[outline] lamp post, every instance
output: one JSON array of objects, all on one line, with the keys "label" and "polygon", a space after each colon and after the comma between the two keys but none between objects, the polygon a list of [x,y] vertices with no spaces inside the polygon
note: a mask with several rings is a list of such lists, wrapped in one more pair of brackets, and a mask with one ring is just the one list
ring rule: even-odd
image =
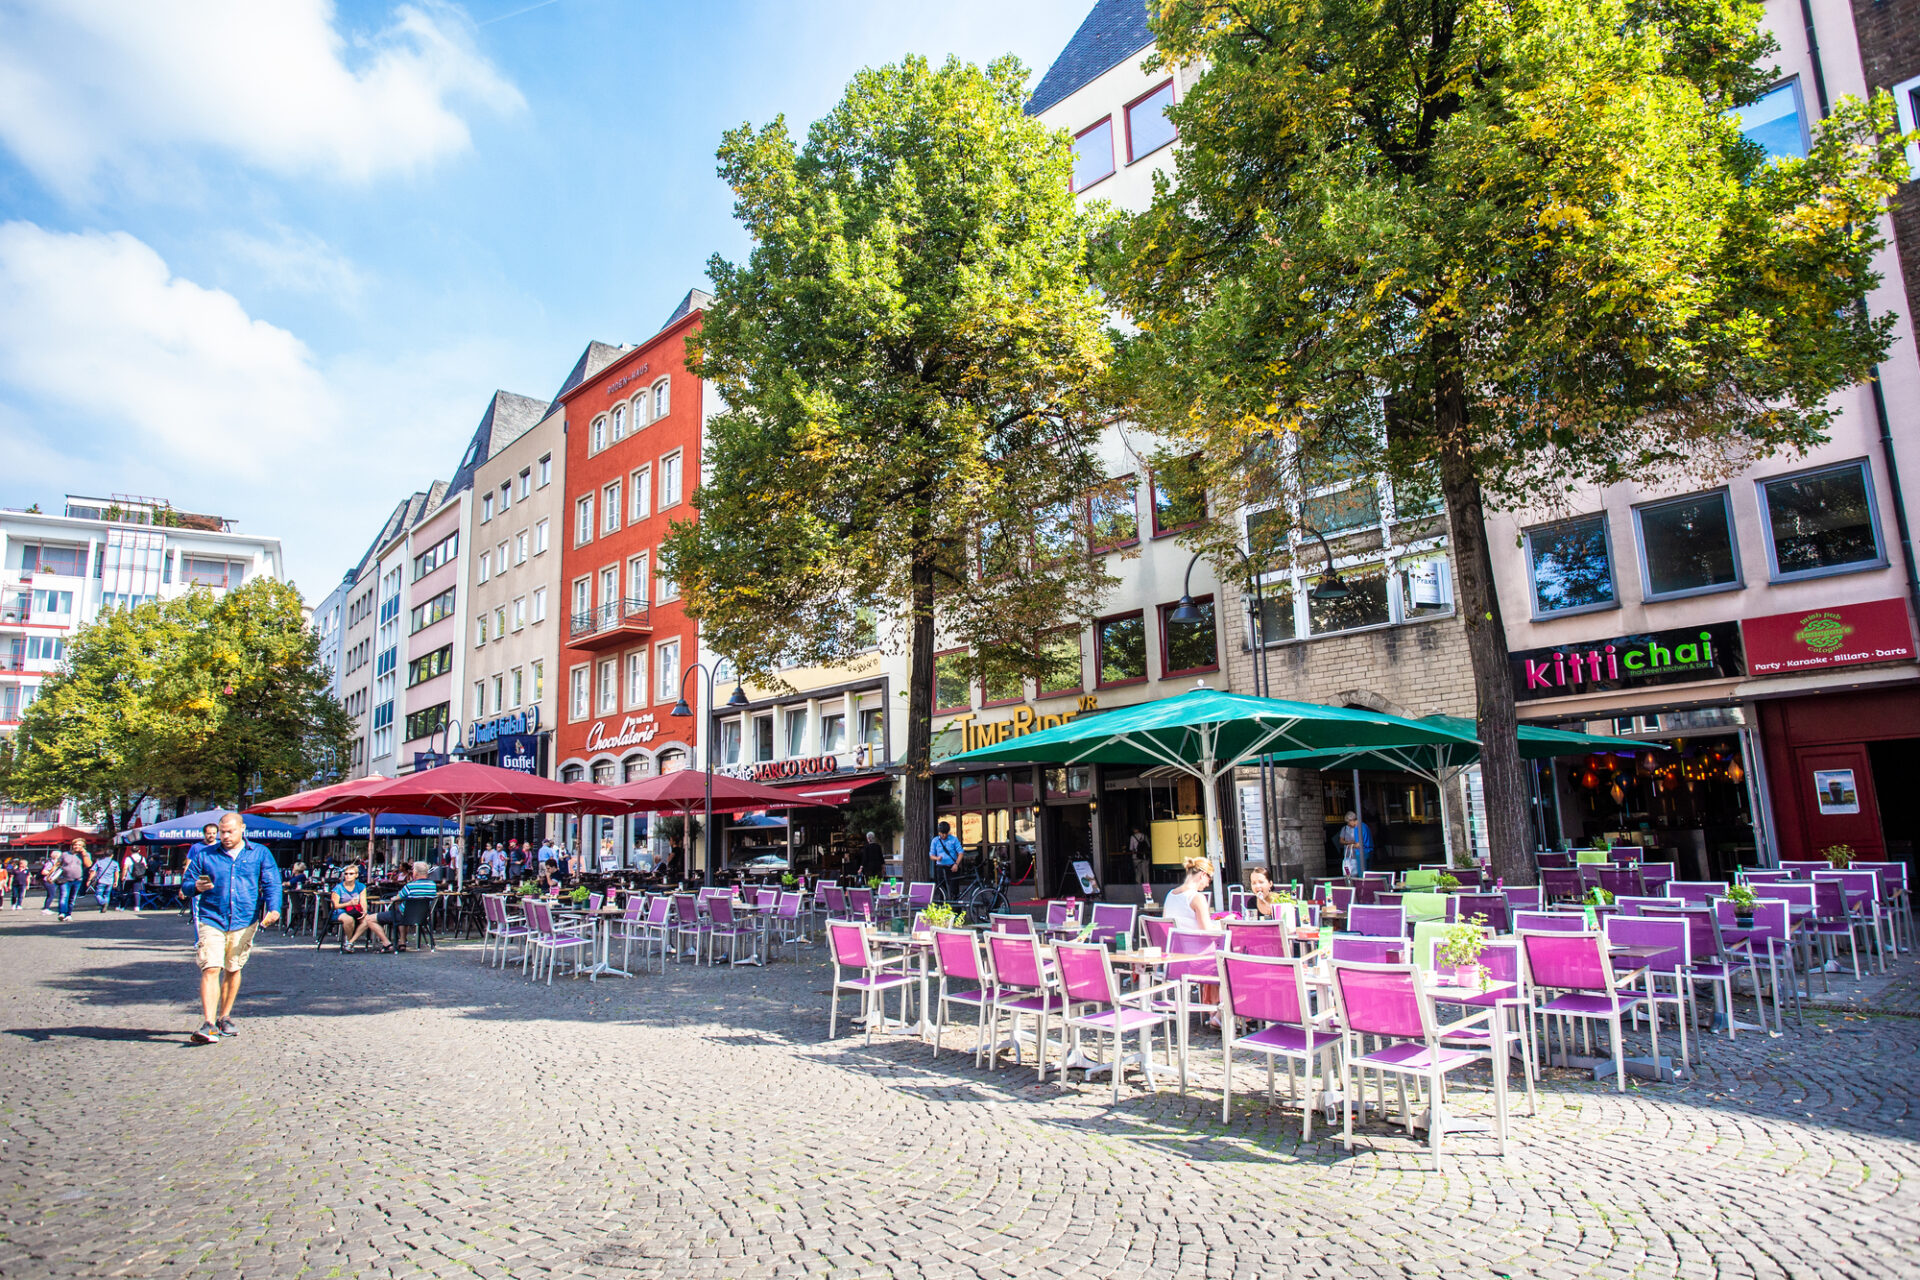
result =
[{"label": "lamp post", "polygon": [[[703,819],[703,883],[709,887],[713,884],[712,782],[713,728],[712,721],[714,673],[707,664],[696,661],[683,672],[680,683],[679,698],[669,713],[670,717],[689,718],[694,714],[685,697],[686,679],[697,671],[705,676],[706,711],[705,792]],[[748,704],[742,685],[736,682],[734,691],[726,706],[743,707]]]},{"label": "lamp post", "polygon": [[[444,756],[444,762],[451,763],[466,756],[466,751],[459,731],[461,722],[456,718],[450,718],[447,724],[428,736],[429,755],[435,758],[437,764]],[[464,888],[464,865],[466,854],[466,828],[464,810],[461,811],[455,847],[456,892]],[[375,819],[369,815],[369,841],[371,846],[372,832]],[[437,738],[445,750],[437,753],[432,750]]]},{"label": "lamp post", "polygon": [[[1250,635],[1254,645],[1254,676],[1257,696],[1270,697],[1268,649],[1264,631],[1264,594],[1260,576],[1246,551],[1234,543],[1231,548],[1245,570],[1252,589],[1253,604],[1250,614]],[[1335,569],[1333,556],[1324,535],[1314,528],[1303,524],[1300,528],[1318,539],[1326,559],[1326,571],[1309,593],[1311,599],[1327,602],[1346,598],[1351,592]],[[1269,757],[1263,755],[1260,762],[1263,821],[1270,850],[1277,835],[1274,814],[1274,768]],[[1193,624],[1205,621],[1204,616],[1191,598],[1190,589],[1192,568],[1202,559],[1202,553],[1196,553],[1189,562],[1183,578],[1183,590],[1177,608],[1169,617],[1170,622]]]}]

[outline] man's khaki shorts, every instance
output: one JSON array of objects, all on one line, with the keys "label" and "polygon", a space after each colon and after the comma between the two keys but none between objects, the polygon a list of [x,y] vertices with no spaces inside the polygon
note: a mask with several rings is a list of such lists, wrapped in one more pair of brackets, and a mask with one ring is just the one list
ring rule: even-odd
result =
[{"label": "man's khaki shorts", "polygon": [[252,941],[257,925],[234,931],[223,931],[205,924],[198,924],[197,962],[200,969],[223,969],[228,972],[239,973],[249,958]]}]

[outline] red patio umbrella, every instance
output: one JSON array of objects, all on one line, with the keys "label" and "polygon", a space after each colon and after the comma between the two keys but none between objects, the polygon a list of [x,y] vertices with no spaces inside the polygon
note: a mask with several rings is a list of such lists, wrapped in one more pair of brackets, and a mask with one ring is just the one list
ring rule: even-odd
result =
[{"label": "red patio umbrella", "polygon": [[62,824],[39,832],[24,835],[11,842],[16,847],[37,847],[66,845],[76,838],[95,843],[101,838],[96,832],[85,830]]},{"label": "red patio umbrella", "polygon": [[[263,815],[299,814],[334,811],[334,801],[343,796],[359,793],[371,779],[363,778],[340,782],[267,801],[249,807],[246,812]],[[350,812],[359,810],[345,809]]]},{"label": "red patio umbrella", "polygon": [[738,812],[778,807],[789,808],[806,804],[789,793],[738,778],[692,769],[682,769],[629,783],[601,789],[608,799],[626,802],[628,812],[651,811],[678,811],[688,820],[696,807],[706,813],[706,856],[703,860],[703,878],[711,884],[712,812]]}]

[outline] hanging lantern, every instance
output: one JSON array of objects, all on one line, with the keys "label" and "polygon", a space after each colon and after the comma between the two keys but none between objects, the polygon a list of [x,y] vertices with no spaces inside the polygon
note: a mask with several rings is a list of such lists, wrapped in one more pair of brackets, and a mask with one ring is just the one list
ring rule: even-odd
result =
[{"label": "hanging lantern", "polygon": [[1614,781],[1609,789],[1609,794],[1616,805],[1624,803],[1624,789],[1618,781]]},{"label": "hanging lantern", "polygon": [[1649,750],[1640,755],[1637,762],[1638,771],[1646,776],[1654,773],[1656,766],[1656,760],[1653,752]]},{"label": "hanging lantern", "polygon": [[1581,785],[1589,790],[1597,789],[1599,782],[1598,776],[1595,770],[1589,767],[1581,777]]},{"label": "hanging lantern", "polygon": [[1728,763],[1725,771],[1725,775],[1728,781],[1735,784],[1741,783],[1744,778],[1744,771],[1738,760],[1733,760]]}]

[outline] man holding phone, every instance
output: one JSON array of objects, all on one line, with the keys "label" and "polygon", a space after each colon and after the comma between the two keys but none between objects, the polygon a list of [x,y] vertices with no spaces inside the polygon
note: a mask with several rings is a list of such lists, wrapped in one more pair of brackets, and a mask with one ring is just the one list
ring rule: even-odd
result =
[{"label": "man holding phone", "polygon": [[195,847],[188,857],[183,882],[191,886],[191,906],[198,938],[196,958],[201,974],[201,994],[204,1022],[191,1038],[195,1044],[210,1044],[237,1033],[230,1017],[255,931],[261,924],[270,927],[279,921],[282,898],[281,876],[273,857],[264,847],[245,838],[243,817],[231,812],[219,821],[215,843]]}]

